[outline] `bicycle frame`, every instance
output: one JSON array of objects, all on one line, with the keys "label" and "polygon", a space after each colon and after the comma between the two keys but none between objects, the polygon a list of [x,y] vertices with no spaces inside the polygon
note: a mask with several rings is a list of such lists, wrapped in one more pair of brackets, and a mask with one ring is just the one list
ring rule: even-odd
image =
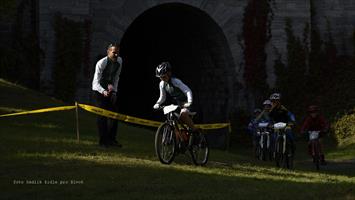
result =
[{"label": "bicycle frame", "polygon": [[268,124],[269,123],[259,123],[258,128],[258,135],[260,135],[260,139],[259,144],[261,147],[262,148],[264,148],[264,137],[262,136],[266,136],[266,148],[269,149],[270,145],[270,133],[267,128]]},{"label": "bicycle frame", "polygon": [[271,134],[268,127],[269,123],[265,122],[260,122],[262,123],[258,123],[257,132],[258,140],[258,146],[256,147],[256,151],[258,159],[261,160],[266,160],[268,156],[270,160],[272,160],[272,156],[271,154],[272,150],[270,149],[271,141]]},{"label": "bicycle frame", "polygon": [[[177,106],[173,105],[170,105],[171,107],[168,106],[164,107],[164,114],[165,114],[167,119],[166,122],[172,126],[173,128],[174,126],[174,131],[176,138],[178,142],[184,142],[185,140],[184,136],[182,136],[181,130],[188,132],[188,129],[184,124],[180,123],[179,118],[179,114],[176,112]],[[180,127],[182,128],[179,128]],[[189,138],[189,135],[188,136]]]},{"label": "bicycle frame", "polygon": [[319,170],[320,158],[320,146],[319,135],[319,131],[309,131],[309,140],[311,147],[312,159],[313,157],[316,167],[316,169]]},{"label": "bicycle frame", "polygon": [[286,168],[291,169],[293,165],[293,154],[292,150],[288,141],[286,130],[286,123],[279,122],[279,123],[274,124],[274,130],[277,135],[277,137],[275,145],[275,158],[276,164],[279,168],[282,165],[288,167]]},{"label": "bicycle frame", "polygon": [[[185,153],[186,150],[189,150],[192,159],[195,165],[204,165],[208,162],[209,149],[205,138],[201,130],[198,130],[192,134],[191,130],[181,123],[179,119],[179,107],[176,105],[170,105],[162,108],[166,117],[166,120],[158,129],[155,136],[155,147],[156,153],[160,161],[164,164],[170,164],[174,159],[177,154],[181,153]],[[188,133],[190,134],[185,134],[185,132]]]},{"label": "bicycle frame", "polygon": [[[282,148],[283,146],[282,151],[283,155],[286,151],[286,147],[287,143],[286,139],[287,139],[285,130],[286,126],[286,123],[276,123],[274,126],[275,131],[277,135],[276,141],[278,142],[281,137],[283,141]],[[277,146],[277,150],[279,153],[279,146]]]}]

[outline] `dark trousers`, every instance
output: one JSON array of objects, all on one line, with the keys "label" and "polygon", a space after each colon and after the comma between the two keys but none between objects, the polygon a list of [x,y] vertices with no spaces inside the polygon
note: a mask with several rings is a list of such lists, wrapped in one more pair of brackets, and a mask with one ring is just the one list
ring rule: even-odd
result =
[{"label": "dark trousers", "polygon": [[[115,119],[109,118],[99,115],[97,119],[98,130],[99,136],[99,144],[102,145],[108,145],[113,143],[116,142],[118,121]],[[104,97],[104,95],[99,93],[100,92],[95,92],[96,102],[97,107],[99,107],[103,109],[111,111],[116,112],[117,110],[116,102],[111,99],[113,98],[109,97]]]}]

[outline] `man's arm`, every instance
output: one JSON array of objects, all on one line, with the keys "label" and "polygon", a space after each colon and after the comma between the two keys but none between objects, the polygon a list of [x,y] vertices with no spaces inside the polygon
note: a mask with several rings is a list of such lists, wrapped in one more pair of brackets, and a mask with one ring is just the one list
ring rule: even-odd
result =
[{"label": "man's arm", "polygon": [[308,117],[307,116],[303,123],[300,129],[300,133],[302,134],[306,132],[307,130],[308,132],[310,118]]},{"label": "man's arm", "polygon": [[104,93],[105,89],[100,85],[100,81],[102,77],[102,74],[104,70],[105,66],[105,58],[99,60],[96,65],[95,70],[94,76],[92,84],[92,90],[96,91],[102,94]]}]

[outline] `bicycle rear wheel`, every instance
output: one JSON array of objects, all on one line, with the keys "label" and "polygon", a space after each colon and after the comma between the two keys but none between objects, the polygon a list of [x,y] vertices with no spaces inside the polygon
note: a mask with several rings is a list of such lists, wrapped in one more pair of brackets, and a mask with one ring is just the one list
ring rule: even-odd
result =
[{"label": "bicycle rear wheel", "polygon": [[161,163],[165,164],[169,164],[174,160],[176,149],[176,138],[174,132],[174,128],[170,125],[167,123],[163,123],[158,129],[155,136],[155,146],[156,154],[158,157]]},{"label": "bicycle rear wheel", "polygon": [[202,166],[206,164],[208,160],[209,154],[209,149],[206,138],[205,138],[204,134],[200,131],[197,133],[196,133],[190,137],[190,140],[194,140],[189,144],[192,144],[191,147],[190,151],[192,159],[195,165],[199,165]]}]

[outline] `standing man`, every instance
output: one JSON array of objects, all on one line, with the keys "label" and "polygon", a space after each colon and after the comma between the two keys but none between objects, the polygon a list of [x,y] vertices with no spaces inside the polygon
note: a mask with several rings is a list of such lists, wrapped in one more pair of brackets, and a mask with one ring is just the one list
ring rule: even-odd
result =
[{"label": "standing man", "polygon": [[[98,107],[115,112],[117,111],[116,100],[117,100],[116,96],[119,78],[120,73],[122,68],[122,58],[118,56],[119,54],[119,44],[110,44],[107,49],[107,56],[99,60],[96,64],[94,76],[92,84],[92,88],[96,101]],[[123,146],[119,143],[118,143],[116,139],[117,133],[117,120],[99,115],[97,120],[99,136],[99,145],[105,147],[114,146],[119,147]]]}]

